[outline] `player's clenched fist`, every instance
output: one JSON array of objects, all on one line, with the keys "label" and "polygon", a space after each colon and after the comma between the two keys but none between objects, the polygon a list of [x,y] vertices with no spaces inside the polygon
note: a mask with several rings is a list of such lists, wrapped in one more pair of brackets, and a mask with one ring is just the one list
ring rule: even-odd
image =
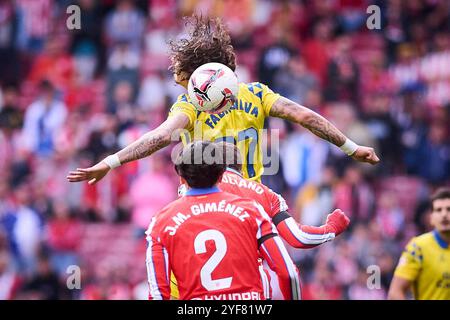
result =
[{"label": "player's clenched fist", "polygon": [[358,146],[358,147],[355,152],[351,155],[353,159],[354,159],[361,162],[365,162],[369,163],[373,165],[378,163],[380,160],[378,156],[376,154],[373,148],[369,147],[362,146]]},{"label": "player's clenched fist", "polygon": [[326,221],[326,225],[327,225],[332,229],[336,236],[345,231],[348,226],[350,222],[350,220],[340,209],[336,209],[332,213],[328,215]]}]

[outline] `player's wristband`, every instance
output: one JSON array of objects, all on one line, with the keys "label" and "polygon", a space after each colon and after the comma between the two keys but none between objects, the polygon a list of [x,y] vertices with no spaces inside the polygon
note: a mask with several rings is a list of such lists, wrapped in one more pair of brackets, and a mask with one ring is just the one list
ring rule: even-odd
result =
[{"label": "player's wristband", "polygon": [[119,158],[117,154],[112,154],[114,155],[110,155],[103,160],[104,164],[105,163],[112,169],[119,167],[121,164]]},{"label": "player's wristband", "polygon": [[351,140],[347,138],[345,142],[340,148],[343,152],[350,156],[356,151],[359,146],[354,142]]}]

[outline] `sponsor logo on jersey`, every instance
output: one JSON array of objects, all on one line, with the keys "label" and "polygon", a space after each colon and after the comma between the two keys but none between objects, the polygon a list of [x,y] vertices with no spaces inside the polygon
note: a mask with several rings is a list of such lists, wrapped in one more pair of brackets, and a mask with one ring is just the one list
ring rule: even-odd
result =
[{"label": "sponsor logo on jersey", "polygon": [[261,295],[259,292],[253,291],[249,291],[251,292],[235,293],[227,293],[215,295],[205,295],[201,297],[191,299],[194,300],[261,300]]}]

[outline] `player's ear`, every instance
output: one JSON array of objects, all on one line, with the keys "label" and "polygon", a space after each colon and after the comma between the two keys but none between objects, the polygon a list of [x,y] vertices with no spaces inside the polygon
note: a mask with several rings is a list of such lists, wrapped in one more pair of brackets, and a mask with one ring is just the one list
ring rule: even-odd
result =
[{"label": "player's ear", "polygon": [[186,184],[184,185],[188,186],[187,182],[183,177],[179,176],[180,180],[180,184]]}]

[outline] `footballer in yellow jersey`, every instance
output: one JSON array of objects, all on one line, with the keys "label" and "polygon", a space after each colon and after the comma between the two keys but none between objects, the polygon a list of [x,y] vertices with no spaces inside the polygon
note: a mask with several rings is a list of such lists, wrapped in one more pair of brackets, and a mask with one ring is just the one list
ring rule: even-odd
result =
[{"label": "footballer in yellow jersey", "polygon": [[[173,105],[168,118],[157,128],[145,134],[137,140],[126,147],[89,168],[79,168],[68,173],[67,179],[71,182],[87,181],[91,184],[97,183],[112,169],[126,163],[146,157],[174,142],[173,139],[179,131],[187,130],[195,133],[195,123],[199,124],[203,135],[206,139],[231,141],[237,144],[244,159],[244,176],[251,179],[258,180],[263,172],[260,135],[259,131],[263,126],[264,119],[269,116],[284,119],[302,126],[321,138],[339,147],[348,155],[357,161],[375,164],[380,161],[373,148],[358,145],[349,139],[345,135],[326,119],[312,110],[274,93],[266,85],[257,82],[248,84],[241,84],[238,99],[232,109],[223,114],[213,115],[197,112],[193,105],[188,102],[187,95],[181,95],[177,102]],[[229,34],[219,18],[200,17],[195,15],[186,22],[188,37],[170,41],[170,49],[171,69],[174,75],[175,82],[186,88],[191,75],[199,66],[211,62],[222,63],[235,72],[236,66],[236,58]]]},{"label": "footballer in yellow jersey", "polygon": [[[189,118],[189,123],[187,127],[188,134],[182,137],[184,143],[192,142],[194,139],[209,140],[214,142],[225,141],[236,145],[240,151],[243,162],[243,174],[245,178],[258,180],[264,172],[261,148],[262,137],[261,133],[264,126],[265,119],[269,116],[272,105],[278,100],[279,96],[263,84],[256,82],[247,84],[241,83],[239,86],[239,92],[236,100],[232,107],[228,110],[217,114],[211,114],[204,112],[197,111],[194,106],[190,102],[189,96],[185,94],[180,95],[175,103],[170,110],[169,118],[181,113],[185,115]],[[196,131],[201,133],[199,138],[195,136]]]},{"label": "footballer in yellow jersey", "polygon": [[411,239],[401,256],[393,278],[389,292],[389,299],[406,299],[408,292],[412,291],[413,297],[419,300],[450,300],[450,193],[450,189],[441,189],[432,197],[432,205],[431,222],[435,229],[432,231]]}]

